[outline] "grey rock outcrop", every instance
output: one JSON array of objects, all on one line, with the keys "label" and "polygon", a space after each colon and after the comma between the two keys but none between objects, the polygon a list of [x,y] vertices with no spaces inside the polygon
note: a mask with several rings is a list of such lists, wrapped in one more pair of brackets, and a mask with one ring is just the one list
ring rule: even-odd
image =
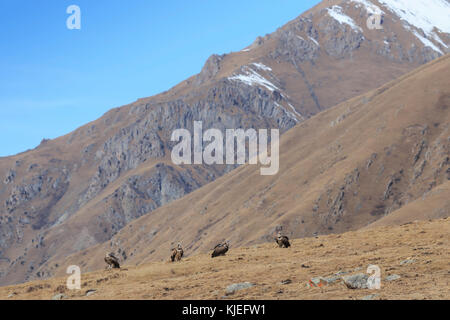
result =
[{"label": "grey rock outcrop", "polygon": [[352,275],[348,276],[344,276],[343,279],[344,284],[350,289],[367,289],[368,287],[368,275],[366,274],[361,273],[361,274]]},{"label": "grey rock outcrop", "polygon": [[248,282],[244,282],[242,283],[238,283],[230,285],[226,288],[226,295],[231,295],[237,292],[238,291],[250,288],[256,285],[253,284]]}]

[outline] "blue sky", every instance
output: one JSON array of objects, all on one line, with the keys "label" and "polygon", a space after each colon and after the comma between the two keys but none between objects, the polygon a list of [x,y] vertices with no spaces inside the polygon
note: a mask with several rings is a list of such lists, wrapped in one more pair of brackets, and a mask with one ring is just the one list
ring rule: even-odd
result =
[{"label": "blue sky", "polygon": [[[0,0],[0,157],[14,154],[36,147],[43,138],[55,138],[70,132],[80,126],[99,117],[108,110],[166,90],[183,80],[199,72],[206,59],[213,53],[221,54],[240,50],[253,42],[257,36],[272,32],[314,5],[319,0],[183,0],[160,1],[152,0]],[[81,30],[70,30],[66,28],[67,7],[74,4],[81,8]]]}]

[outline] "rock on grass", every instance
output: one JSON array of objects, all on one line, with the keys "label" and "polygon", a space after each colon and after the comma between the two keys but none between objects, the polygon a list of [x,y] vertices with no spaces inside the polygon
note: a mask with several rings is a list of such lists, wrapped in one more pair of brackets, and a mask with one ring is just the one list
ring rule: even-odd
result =
[{"label": "rock on grass", "polygon": [[346,286],[350,289],[367,289],[368,287],[367,280],[368,282],[368,275],[366,274],[361,273],[355,275],[345,276],[344,275],[343,280]]},{"label": "rock on grass", "polygon": [[235,293],[237,291],[253,287],[254,285],[254,284],[247,282],[243,282],[245,283],[238,283],[229,285],[226,289],[226,295],[231,295]]}]

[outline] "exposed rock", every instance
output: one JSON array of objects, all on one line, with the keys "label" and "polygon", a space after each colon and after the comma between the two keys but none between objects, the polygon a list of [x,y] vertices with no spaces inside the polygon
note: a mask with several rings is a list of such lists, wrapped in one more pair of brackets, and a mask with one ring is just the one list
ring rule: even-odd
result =
[{"label": "exposed rock", "polygon": [[90,296],[96,293],[97,290],[95,289],[90,289],[85,292],[85,296]]},{"label": "exposed rock", "polygon": [[[316,43],[316,40],[310,40],[318,37],[318,32],[315,28],[311,20],[307,18],[300,17],[284,28],[278,30],[275,35],[278,41],[275,50],[269,55],[275,59],[281,59],[290,62],[301,63],[305,61],[311,61],[318,57],[320,48]],[[301,36],[305,34],[309,37],[307,39]]]},{"label": "exposed rock", "polygon": [[312,287],[321,287],[325,286],[329,284],[327,280],[325,278],[321,277],[312,277],[307,284],[307,286],[311,288]]},{"label": "exposed rock", "polygon": [[328,284],[332,284],[341,280],[342,278],[341,276],[337,275],[336,276],[326,277],[325,279]]},{"label": "exposed rock", "polygon": [[12,170],[9,170],[6,175],[5,179],[4,180],[4,184],[6,184],[13,183],[15,179],[16,175],[16,171]]},{"label": "exposed rock", "polygon": [[230,285],[226,288],[226,295],[231,295],[238,291],[256,286],[254,284],[247,282],[243,282],[245,283],[238,283]]},{"label": "exposed rock", "polygon": [[394,275],[390,275],[385,278],[385,281],[393,281],[397,280],[401,278],[402,277],[396,274],[392,274]]},{"label": "exposed rock", "polygon": [[370,294],[372,295],[368,295],[361,298],[361,300],[373,300],[379,295],[375,294]]},{"label": "exposed rock", "polygon": [[338,58],[342,58],[349,55],[353,51],[359,48],[364,40],[365,39],[361,31],[352,30],[351,27],[346,24],[342,24],[333,18],[326,14],[321,17],[321,18],[318,24],[318,31],[327,36],[323,43],[323,47],[328,55]]},{"label": "exposed rock", "polygon": [[63,300],[67,298],[67,296],[63,294],[59,293],[61,294],[57,294],[52,297],[52,300]]},{"label": "exposed rock", "polygon": [[220,70],[221,66],[221,61],[223,60],[224,56],[224,55],[220,56],[216,54],[214,54],[208,58],[204,66],[199,74],[197,75],[196,80],[196,84],[199,85],[214,77]]},{"label": "exposed rock", "polygon": [[350,289],[367,289],[368,287],[368,283],[367,285],[368,279],[368,275],[366,274],[361,273],[356,275],[344,276],[343,278],[344,284]]},{"label": "exposed rock", "polygon": [[401,260],[400,265],[408,265],[413,263],[417,260],[413,259],[406,259],[402,261]]}]

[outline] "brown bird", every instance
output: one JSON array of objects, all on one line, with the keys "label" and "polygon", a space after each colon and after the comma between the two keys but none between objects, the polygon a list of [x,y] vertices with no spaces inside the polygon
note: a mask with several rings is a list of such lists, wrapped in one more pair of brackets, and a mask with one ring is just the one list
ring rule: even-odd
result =
[{"label": "brown bird", "polygon": [[120,266],[118,258],[115,257],[113,253],[106,253],[105,259],[104,259],[108,266],[107,267],[108,270],[114,268],[120,269]]},{"label": "brown bird", "polygon": [[178,243],[177,247],[170,250],[172,250],[171,260],[172,262],[176,261],[180,261],[184,254],[183,247],[182,249],[181,243]]},{"label": "brown bird", "polygon": [[276,242],[280,248],[287,248],[291,246],[289,240],[290,239],[286,236],[284,236],[280,233],[282,232],[278,232],[278,234],[276,238],[275,239]]},{"label": "brown bird", "polygon": [[213,258],[218,256],[222,256],[226,254],[226,253],[229,249],[229,241],[223,243],[221,243],[215,246],[214,250],[211,256]]}]

